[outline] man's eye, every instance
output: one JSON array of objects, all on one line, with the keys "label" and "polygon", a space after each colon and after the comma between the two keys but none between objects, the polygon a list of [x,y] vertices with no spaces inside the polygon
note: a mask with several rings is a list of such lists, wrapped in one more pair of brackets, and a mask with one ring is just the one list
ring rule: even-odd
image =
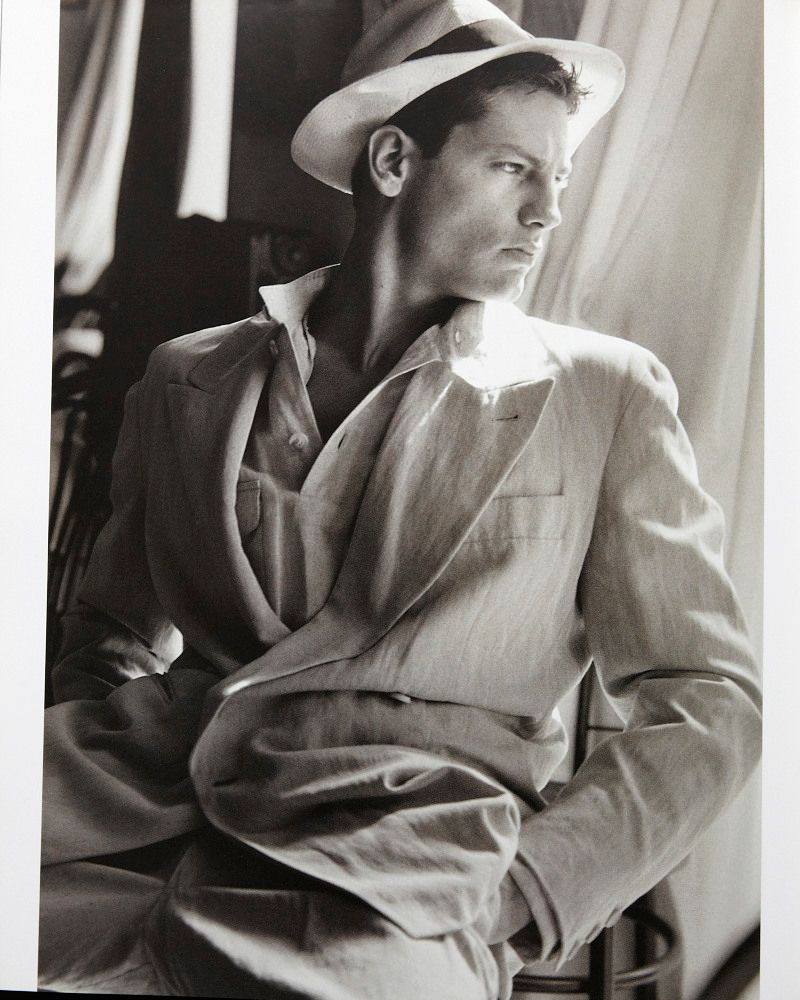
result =
[{"label": "man's eye", "polygon": [[497,167],[504,172],[511,174],[519,174],[524,168],[523,164],[510,161],[503,161],[496,164]]}]

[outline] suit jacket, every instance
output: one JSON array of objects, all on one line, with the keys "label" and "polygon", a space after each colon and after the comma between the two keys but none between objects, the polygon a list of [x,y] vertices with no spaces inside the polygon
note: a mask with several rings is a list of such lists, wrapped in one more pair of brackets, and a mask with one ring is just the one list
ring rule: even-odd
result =
[{"label": "suit jacket", "polygon": [[[237,513],[237,477],[254,410],[273,365],[268,343],[280,327],[267,310],[243,322],[182,337],[155,350],[142,382],[131,390],[114,465],[113,516],[98,540],[53,682],[58,698],[101,697],[126,679],[168,668],[177,627],[189,648],[182,659],[209,665],[222,678],[206,699],[204,727],[191,760],[194,786],[205,815],[235,835],[241,828],[241,800],[233,796],[240,750],[277,694],[306,691],[377,691],[529,718],[531,734],[552,729],[552,711],[594,660],[606,693],[623,720],[625,730],[601,744],[549,808],[524,814],[513,874],[544,931],[544,953],[567,956],[674,866],[742,784],[759,757],[759,693],[746,629],[722,561],[722,518],[718,506],[699,488],[691,448],[676,415],[677,395],[668,372],[649,352],[625,341],[526,317],[511,305],[463,303],[439,332],[438,355],[417,370],[387,431],[362,501],[347,555],[326,604],[306,625],[291,633],[271,609],[244,553]],[[553,758],[529,761],[515,785],[534,799],[552,770]],[[313,468],[302,490],[314,490]]]}]

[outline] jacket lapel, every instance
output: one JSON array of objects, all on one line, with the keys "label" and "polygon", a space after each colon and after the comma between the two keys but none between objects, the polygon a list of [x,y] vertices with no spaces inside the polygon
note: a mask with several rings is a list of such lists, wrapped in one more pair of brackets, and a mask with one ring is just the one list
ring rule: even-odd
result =
[{"label": "jacket lapel", "polygon": [[512,386],[499,391],[482,390],[468,384],[443,365],[432,364],[420,370],[407,391],[379,455],[363,501],[349,550],[331,599],[333,614],[341,608],[358,608],[356,631],[362,633],[356,645],[369,644],[376,630],[385,631],[427,590],[457,551],[531,437],[552,388],[552,379]]},{"label": "jacket lapel", "polygon": [[[188,384],[171,384],[167,386],[170,415],[185,487],[198,529],[186,541],[189,559],[196,561],[195,547],[202,541],[206,561],[201,580],[195,582],[214,611],[215,621],[231,621],[229,644],[248,660],[266,645],[272,645],[288,634],[288,630],[269,605],[243,549],[235,512],[236,488],[240,467],[258,401],[274,361],[268,349],[270,334],[278,325],[261,315],[248,320],[230,334],[189,373]],[[248,626],[250,635],[241,641],[242,621]]]},{"label": "jacket lapel", "polygon": [[[425,364],[415,374],[390,425],[368,483],[345,560],[326,606],[309,622],[227,680],[220,693],[223,697],[251,684],[297,672],[313,665],[354,657],[378,641],[438,577],[468,535],[533,434],[552,390],[553,380],[546,363],[537,361],[535,375],[515,384],[491,385],[498,379],[508,381],[509,358],[498,361],[495,351],[480,353],[487,345],[468,344],[458,357]],[[530,329],[525,331],[530,346]]]}]

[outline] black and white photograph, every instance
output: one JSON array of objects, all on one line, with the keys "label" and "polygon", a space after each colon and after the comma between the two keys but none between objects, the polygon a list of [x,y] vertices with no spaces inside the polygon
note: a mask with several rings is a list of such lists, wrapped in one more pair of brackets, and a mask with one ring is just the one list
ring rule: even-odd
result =
[{"label": "black and white photograph", "polygon": [[48,365],[47,560],[34,688],[44,707],[34,771],[41,780],[35,990],[54,993],[313,1000],[503,1000],[570,995],[596,1000],[785,1000],[761,988],[763,703],[771,611],[765,611],[765,362],[771,335],[765,302],[764,9],[747,0],[60,0],[53,81],[52,312]]}]

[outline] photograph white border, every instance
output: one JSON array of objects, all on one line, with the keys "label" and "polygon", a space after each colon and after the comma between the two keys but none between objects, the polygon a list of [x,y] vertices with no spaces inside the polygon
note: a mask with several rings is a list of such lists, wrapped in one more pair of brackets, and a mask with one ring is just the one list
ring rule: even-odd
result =
[{"label": "photograph white border", "polygon": [[[5,355],[0,370],[0,456],[3,462],[0,519],[3,696],[0,700],[0,901],[0,990],[35,990],[40,820],[41,750],[47,554],[46,537],[48,485],[56,110],[59,0],[0,0],[0,305]],[[800,49],[800,4],[795,0],[767,0],[765,5],[766,85],[766,369],[765,682],[763,912],[761,1000],[786,1000],[800,983],[800,803],[800,751],[796,734],[800,725],[800,666],[797,661],[798,573],[800,566],[800,330],[797,307],[800,272],[800,195],[797,165],[800,152],[800,85],[795,56]]]}]

